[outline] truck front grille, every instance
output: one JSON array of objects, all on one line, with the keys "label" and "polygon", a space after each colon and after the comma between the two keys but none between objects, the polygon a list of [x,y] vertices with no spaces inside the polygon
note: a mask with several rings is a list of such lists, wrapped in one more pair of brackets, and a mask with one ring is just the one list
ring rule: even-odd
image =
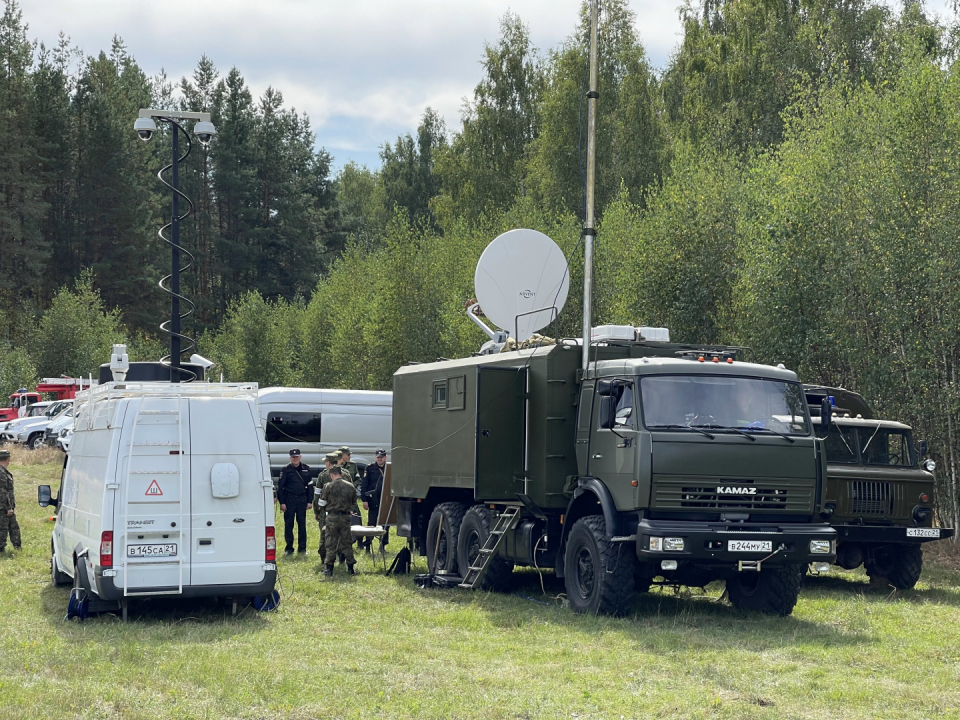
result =
[{"label": "truck front grille", "polygon": [[891,489],[891,483],[887,482],[867,481],[850,481],[848,485],[848,491],[852,504],[853,513],[858,514],[886,516],[894,513],[894,495]]},{"label": "truck front grille", "polygon": [[[736,481],[699,478],[682,478],[662,476],[654,476],[653,508],[659,510],[680,510],[692,512],[704,512],[733,510],[790,513],[812,513],[813,493],[810,481],[785,478],[754,481]],[[751,494],[717,493],[720,485],[755,487],[757,492]]]}]

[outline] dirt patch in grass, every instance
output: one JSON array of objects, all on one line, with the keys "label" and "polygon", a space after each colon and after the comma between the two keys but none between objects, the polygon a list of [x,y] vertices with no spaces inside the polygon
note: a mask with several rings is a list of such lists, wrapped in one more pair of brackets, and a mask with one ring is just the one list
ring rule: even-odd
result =
[{"label": "dirt patch in grass", "polygon": [[923,550],[925,562],[949,570],[953,572],[960,573],[960,543],[952,539],[936,542],[926,543]]}]

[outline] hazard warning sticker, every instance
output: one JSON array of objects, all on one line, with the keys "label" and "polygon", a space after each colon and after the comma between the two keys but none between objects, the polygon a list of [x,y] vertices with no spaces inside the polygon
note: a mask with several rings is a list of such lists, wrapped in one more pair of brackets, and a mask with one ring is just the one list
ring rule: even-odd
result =
[{"label": "hazard warning sticker", "polygon": [[146,496],[162,496],[163,493],[155,478],[148,487],[145,493]]}]

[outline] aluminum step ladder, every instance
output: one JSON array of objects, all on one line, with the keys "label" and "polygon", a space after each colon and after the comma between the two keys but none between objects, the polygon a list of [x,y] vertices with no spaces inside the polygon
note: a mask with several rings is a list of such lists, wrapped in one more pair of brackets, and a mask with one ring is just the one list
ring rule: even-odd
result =
[{"label": "aluminum step ladder", "polygon": [[486,539],[477,557],[469,568],[458,587],[472,589],[476,587],[485,575],[491,560],[496,553],[507,532],[515,527],[520,518],[521,506],[508,506],[500,515],[495,526]]},{"label": "aluminum step ladder", "polygon": [[[174,558],[137,560],[127,557],[124,549],[124,570],[123,597],[163,595],[182,595],[185,551],[184,546],[184,476],[183,428],[181,420],[184,410],[183,397],[175,397],[177,410],[161,409],[150,409],[152,405],[168,406],[170,397],[162,397],[156,398],[147,396],[142,398],[134,417],[127,460],[127,474],[124,497],[124,518],[128,511],[130,500],[129,492],[133,475],[177,475],[179,483],[179,520],[178,525],[179,535],[177,543],[178,557]],[[130,590],[128,583],[129,574],[128,569],[133,565],[177,564],[178,568],[178,588],[159,591],[138,592]],[[135,447],[159,447],[161,446],[177,447],[178,470],[132,470],[133,460],[136,455]],[[169,416],[176,419],[174,423],[177,427],[177,440],[160,442],[136,442],[137,428],[142,426],[141,419],[149,416]],[[128,543],[125,535],[124,546]],[[186,553],[191,549],[187,546]]]}]

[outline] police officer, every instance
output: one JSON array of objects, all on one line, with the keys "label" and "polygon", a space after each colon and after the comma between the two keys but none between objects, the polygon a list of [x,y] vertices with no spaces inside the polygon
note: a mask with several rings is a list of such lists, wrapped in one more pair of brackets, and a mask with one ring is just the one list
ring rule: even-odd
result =
[{"label": "police officer", "polygon": [[0,552],[4,552],[8,533],[13,547],[17,550],[21,550],[21,535],[15,512],[14,479],[8,468],[10,461],[10,452],[5,450],[0,450]]},{"label": "police officer", "polygon": [[340,466],[334,466],[329,471],[330,481],[325,484],[321,492],[319,504],[326,512],[325,531],[326,554],[324,574],[331,577],[338,554],[343,554],[349,573],[354,574],[355,559],[352,545],[353,541],[350,522],[350,516],[356,502],[356,492],[353,484],[343,478],[343,472]]},{"label": "police officer", "polygon": [[294,520],[298,525],[298,552],[306,554],[307,544],[306,510],[313,487],[308,466],[301,462],[301,450],[294,449],[289,452],[291,462],[281,471],[277,487],[277,498],[284,516],[286,549],[284,554],[293,555],[294,534]]},{"label": "police officer", "polygon": [[[367,526],[375,526],[378,517],[384,477],[387,452],[379,448],[376,452],[376,463],[367,466],[361,486],[361,497],[364,509],[368,511]],[[369,553],[372,545],[372,537],[361,538],[359,544],[365,547],[366,552]],[[385,535],[384,544],[388,542]]]},{"label": "police officer", "polygon": [[324,458],[325,468],[317,477],[314,491],[313,504],[313,510],[320,529],[320,540],[318,552],[322,558],[325,552],[324,539],[325,511],[319,504],[322,489],[330,480],[329,470],[339,462],[339,454],[335,452],[331,452],[326,454]]}]

